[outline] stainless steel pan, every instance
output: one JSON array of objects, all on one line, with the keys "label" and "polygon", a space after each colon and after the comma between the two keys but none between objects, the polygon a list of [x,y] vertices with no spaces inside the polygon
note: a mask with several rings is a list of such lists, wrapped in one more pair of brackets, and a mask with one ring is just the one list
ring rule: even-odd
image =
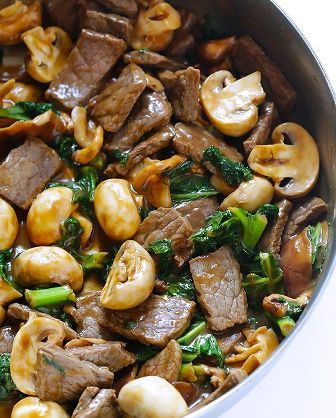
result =
[{"label": "stainless steel pan", "polygon": [[227,34],[249,34],[262,46],[267,53],[279,66],[298,92],[298,103],[291,120],[301,122],[318,142],[322,168],[321,176],[318,186],[318,193],[329,203],[330,240],[328,256],[313,298],[311,302],[300,319],[292,334],[286,338],[279,348],[270,358],[242,383],[226,394],[201,410],[189,416],[192,417],[216,417],[233,405],[253,388],[271,368],[277,360],[285,351],[289,344],[295,344],[296,337],[319,301],[319,297],[333,274],[336,274],[336,243],[334,239],[336,182],[336,130],[335,95],[324,71],[315,54],[308,43],[295,25],[276,4],[269,0],[195,0],[188,2],[181,0],[172,0],[175,5],[182,7],[187,7],[203,15],[208,15],[221,24]]}]

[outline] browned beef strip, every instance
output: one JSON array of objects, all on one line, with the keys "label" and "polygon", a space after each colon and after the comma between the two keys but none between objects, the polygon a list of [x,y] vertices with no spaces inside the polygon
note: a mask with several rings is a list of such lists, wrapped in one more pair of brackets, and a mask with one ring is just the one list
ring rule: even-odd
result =
[{"label": "browned beef strip", "polygon": [[108,342],[100,344],[94,344],[90,346],[78,347],[70,347],[65,350],[70,354],[82,360],[88,361],[97,365],[98,366],[103,366],[107,367],[110,371],[115,373],[117,371],[132,364],[136,362],[136,356],[124,349],[126,343],[115,341],[113,342]]},{"label": "browned beef strip", "polygon": [[47,18],[49,23],[53,26],[57,26],[65,30],[70,36],[74,37],[77,35],[79,27],[78,22],[78,0],[42,0],[43,9]]},{"label": "browned beef strip", "polygon": [[158,376],[165,379],[171,383],[178,379],[179,373],[182,363],[182,351],[181,347],[175,340],[171,340],[168,344],[165,349],[155,356],[144,363],[139,372],[138,377],[151,376]]},{"label": "browned beef strip", "polygon": [[56,103],[59,107],[69,110],[78,105],[86,105],[91,97],[95,94],[100,85],[105,79],[114,65],[126,49],[126,43],[122,40],[108,34],[103,34],[85,29],[83,29],[76,45],[71,52],[64,67],[50,84],[46,94],[46,98],[51,101]]},{"label": "browned beef strip", "polygon": [[195,39],[195,35],[199,30],[201,23],[202,19],[190,11],[186,10],[180,10],[181,20],[181,26],[175,32],[172,40],[165,52],[169,56],[180,57],[184,57],[188,53],[193,51],[196,45]]},{"label": "browned beef strip", "polygon": [[4,326],[0,328],[0,354],[5,353],[9,353],[11,352],[14,338],[18,330],[17,327],[13,326]]},{"label": "browned beef strip", "polygon": [[[221,139],[217,138],[205,129],[194,125],[189,124],[177,123],[175,126],[176,134],[173,140],[173,148],[179,153],[186,155],[196,162],[201,163],[203,159],[203,154],[206,149],[207,148],[212,145],[220,149],[221,153],[235,162],[239,162],[243,161],[243,157],[235,148],[228,145]],[[208,161],[204,164],[210,172],[215,173],[218,171]]]},{"label": "browned beef strip", "polygon": [[288,114],[294,107],[297,97],[297,93],[285,77],[279,68],[254,41],[250,36],[244,36],[239,38],[233,59],[234,65],[241,75],[246,75],[258,70],[261,72],[262,78],[262,84],[265,90],[280,112],[282,114]]},{"label": "browned beef strip", "polygon": [[240,272],[240,266],[233,256],[229,247],[223,246],[215,252],[202,256],[198,257],[190,261],[190,269],[193,279],[198,299],[207,321],[207,325],[211,330],[221,332],[237,324],[241,324],[247,322],[247,304],[245,291],[242,288],[242,276]]},{"label": "browned beef strip", "polygon": [[200,72],[199,70],[189,66],[187,69],[174,72],[167,70],[159,74],[159,77],[165,88],[169,99],[173,107],[174,114],[177,119],[186,122],[195,122],[199,114],[199,94]]},{"label": "browned beef strip", "polygon": [[84,390],[72,415],[72,418],[118,418],[117,401],[116,395],[114,389],[100,389],[96,387],[89,387]]},{"label": "browned beef strip", "polygon": [[172,115],[172,107],[164,95],[160,93],[149,91],[145,91],[137,102],[125,124],[120,131],[113,135],[111,142],[106,145],[106,150],[109,151],[117,150],[124,151],[133,147],[141,138],[144,134],[154,129],[168,124]]},{"label": "browned beef strip", "polygon": [[183,63],[175,60],[160,54],[150,51],[144,50],[139,51],[133,51],[129,52],[124,55],[124,59],[125,63],[130,63],[132,62],[141,66],[161,69],[166,70],[176,71],[184,68],[187,66]]},{"label": "browned beef strip", "polygon": [[260,241],[260,246],[263,251],[270,251],[274,255],[278,256],[280,252],[283,234],[285,226],[288,220],[289,215],[292,209],[293,205],[290,201],[284,199],[276,204],[279,208],[279,211],[278,215],[272,223],[268,225],[266,230],[263,235]]},{"label": "browned beef strip", "polygon": [[225,380],[221,386],[220,386],[206,398],[198,403],[189,410],[189,414],[190,413],[194,412],[200,409],[209,404],[224,394],[244,380],[248,376],[243,370],[239,369],[233,369]]},{"label": "browned beef strip", "polygon": [[213,214],[218,208],[218,203],[216,198],[206,198],[188,202],[184,202],[174,207],[183,217],[185,219],[190,222],[194,233],[204,226],[206,218]]},{"label": "browned beef strip", "polygon": [[119,131],[129,115],[139,97],[146,87],[147,83],[145,73],[140,67],[135,64],[130,64],[125,67],[117,80],[106,86],[102,92],[95,98],[93,106],[91,110],[91,114],[106,131],[113,132]]},{"label": "browned beef strip", "polygon": [[68,351],[56,346],[47,344],[43,344],[38,351],[36,369],[36,380],[35,382],[36,394],[41,400],[50,401],[61,403],[67,401],[79,399],[84,390],[89,386],[95,386],[101,388],[111,387],[114,376],[106,367],[99,367],[92,363],[86,361],[82,361],[68,353]]},{"label": "browned beef strip", "polygon": [[258,122],[257,124],[243,144],[246,155],[248,156],[256,145],[261,145],[265,144],[269,141],[274,121],[277,118],[274,103],[270,102],[265,102],[262,107]]},{"label": "browned beef strip", "polygon": [[189,238],[193,231],[192,227],[189,221],[184,218],[178,211],[172,208],[163,208],[163,207],[153,211],[151,211],[141,224],[136,235],[135,235],[134,240],[141,244],[147,250],[150,244],[157,240],[167,239],[171,240],[174,253],[174,259],[178,267],[183,265],[191,255],[193,247]]},{"label": "browned beef strip", "polygon": [[30,137],[20,146],[12,150],[4,161],[0,166],[0,194],[19,207],[23,209],[28,209],[36,196],[40,193],[55,174],[61,169],[62,165],[61,161],[56,152],[47,146],[44,142],[37,138]]},{"label": "browned beef strip", "polygon": [[[111,310],[107,310],[104,316],[100,318],[100,322],[103,326],[108,328],[113,332],[117,333],[129,339],[134,340],[147,345],[152,345],[164,348],[170,340],[178,338],[188,327],[195,312],[196,303],[180,297],[175,297],[161,296],[152,294],[143,303],[132,309],[117,311]],[[137,324],[134,328],[126,327],[130,321]]]},{"label": "browned beef strip", "polygon": [[52,319],[58,322],[63,325],[65,333],[65,339],[70,340],[78,338],[78,334],[64,322],[49,315],[38,311],[31,308],[25,305],[17,303],[9,304],[7,311],[7,315],[12,318],[22,321],[28,321],[30,315],[33,314],[37,316]]},{"label": "browned beef strip", "polygon": [[302,231],[310,222],[315,220],[326,213],[328,209],[327,205],[321,198],[317,197],[308,197],[294,208],[290,215],[284,231],[283,238],[283,243],[287,242],[290,238]]},{"label": "browned beef strip", "polygon": [[100,325],[99,320],[104,314],[104,308],[100,304],[100,292],[93,291],[89,292],[82,296],[77,298],[76,304],[76,308],[69,312],[72,317],[77,325],[77,331],[80,337],[91,338],[95,338],[108,340],[112,339],[111,333]]},{"label": "browned beef strip", "polygon": [[181,381],[177,381],[172,383],[172,384],[180,393],[186,402],[188,406],[192,404],[198,398],[200,393],[200,388],[195,384]]},{"label": "browned beef strip", "polygon": [[95,0],[95,1],[103,6],[108,10],[114,13],[129,17],[130,18],[134,18],[136,15],[138,11],[138,6],[136,0]]},{"label": "browned beef strip", "polygon": [[173,138],[175,134],[175,130],[173,126],[169,124],[161,128],[154,133],[148,138],[138,144],[133,148],[129,151],[128,155],[127,162],[124,166],[117,162],[111,163],[106,169],[104,174],[108,177],[113,177],[126,176],[129,171],[133,168],[141,161],[146,157],[155,153],[171,145]]},{"label": "browned beef strip", "polygon": [[234,349],[235,346],[244,340],[244,336],[242,332],[241,333],[242,327],[243,326],[237,326],[228,330],[221,334],[216,336],[217,341],[219,346],[221,350],[225,356],[232,353]]},{"label": "browned beef strip", "polygon": [[83,24],[84,28],[97,32],[109,34],[122,39],[128,44],[130,42],[132,31],[132,25],[129,19],[125,17],[110,13],[104,13],[93,10],[88,10]]}]

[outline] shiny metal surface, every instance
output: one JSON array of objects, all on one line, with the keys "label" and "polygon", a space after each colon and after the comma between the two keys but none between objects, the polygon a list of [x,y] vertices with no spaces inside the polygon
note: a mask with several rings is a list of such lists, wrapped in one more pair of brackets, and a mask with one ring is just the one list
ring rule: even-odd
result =
[{"label": "shiny metal surface", "polygon": [[296,26],[274,2],[268,0],[195,0],[187,3],[182,0],[172,0],[179,7],[187,7],[198,13],[210,16],[222,24],[226,34],[249,34],[261,45],[269,56],[275,61],[298,92],[298,101],[295,111],[290,120],[299,122],[308,130],[317,141],[321,159],[321,177],[315,191],[329,203],[330,241],[328,255],[313,298],[298,322],[296,327],[290,336],[285,339],[279,348],[270,358],[242,383],[226,394],[201,410],[189,416],[192,417],[217,417],[249,392],[263,377],[285,351],[288,344],[295,344],[295,337],[308,319],[310,314],[319,301],[319,297],[336,268],[336,245],[334,236],[336,207],[335,203],[336,189],[336,118],[335,111],[336,97],[324,71],[315,54]]}]

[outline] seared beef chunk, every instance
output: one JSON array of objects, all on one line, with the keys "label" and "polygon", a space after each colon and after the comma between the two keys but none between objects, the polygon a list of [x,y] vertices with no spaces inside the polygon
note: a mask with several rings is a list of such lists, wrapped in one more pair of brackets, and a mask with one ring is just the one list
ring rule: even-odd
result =
[{"label": "seared beef chunk", "polygon": [[192,67],[188,67],[187,69],[174,72],[167,70],[159,74],[159,77],[165,88],[169,99],[172,104],[175,117],[180,120],[186,122],[192,122],[197,119],[199,112],[199,93],[200,71]]},{"label": "seared beef chunk", "polygon": [[133,168],[141,161],[146,157],[166,148],[170,145],[175,134],[175,130],[173,126],[169,124],[161,128],[147,139],[141,142],[129,151],[126,164],[124,165],[117,162],[110,164],[106,169],[104,174],[108,177],[113,177],[126,176],[129,171]]},{"label": "seared beef chunk", "polygon": [[166,70],[176,71],[185,68],[186,66],[184,63],[180,62],[154,52],[146,50],[139,51],[133,51],[129,52],[124,55],[124,59],[125,63],[134,63],[139,65],[148,67],[161,69]]},{"label": "seared beef chunk", "polygon": [[238,344],[244,340],[244,336],[242,332],[241,331],[242,326],[237,326],[228,330],[224,333],[223,334],[217,335],[217,341],[220,348],[224,355],[227,355],[233,352],[234,347]]},{"label": "seared beef chunk", "polygon": [[0,328],[0,354],[5,353],[10,353],[12,348],[14,338],[18,329],[15,328],[17,327],[11,326],[4,326]]},{"label": "seared beef chunk", "polygon": [[245,152],[247,156],[248,156],[256,145],[263,145],[267,143],[270,138],[271,132],[274,122],[277,119],[276,110],[273,102],[267,102],[263,104],[259,119],[257,124],[250,134],[250,136],[243,142]]},{"label": "seared beef chunk", "polygon": [[234,65],[241,75],[244,76],[258,70],[261,72],[262,78],[262,82],[264,89],[275,104],[281,114],[288,114],[293,108],[297,98],[297,94],[279,68],[254,41],[250,36],[244,36],[239,38],[233,60]]},{"label": "seared beef chunk", "polygon": [[172,383],[172,384],[180,393],[186,402],[188,406],[190,405],[198,398],[200,390],[198,386],[196,384],[184,382],[182,381],[177,381]]},{"label": "seared beef chunk", "polygon": [[96,338],[100,339],[111,340],[111,334],[99,324],[99,320],[104,314],[104,308],[100,304],[100,293],[93,291],[94,292],[89,292],[82,296],[77,298],[76,305],[76,309],[73,309],[70,313],[77,325],[77,330],[78,334],[82,337],[91,338]]},{"label": "seared beef chunk", "polygon": [[134,107],[126,123],[121,130],[114,135],[111,142],[106,145],[106,150],[111,151],[116,150],[125,151],[133,147],[141,138],[144,134],[158,127],[168,124],[172,115],[172,107],[164,95],[160,93],[145,91],[140,98]]},{"label": "seared beef chunk", "polygon": [[41,0],[44,7],[48,21],[52,26],[56,26],[60,27],[66,31],[70,36],[75,37],[78,32],[78,0]]},{"label": "seared beef chunk", "polygon": [[[175,339],[182,335],[188,327],[195,312],[195,303],[180,297],[173,297],[154,295],[152,294],[141,304],[132,309],[116,311],[107,309],[105,315],[100,318],[100,322],[103,326],[108,327],[111,331],[119,334],[129,339],[134,340],[147,345],[152,345],[164,348],[171,339]],[[134,327],[129,327],[129,323],[136,324]]]},{"label": "seared beef chunk", "polygon": [[111,35],[98,33],[84,29],[81,33],[76,45],[71,52],[64,67],[50,84],[46,94],[47,99],[56,103],[60,107],[69,110],[78,105],[86,105],[91,97],[93,96],[112,68],[126,49],[126,42]]},{"label": "seared beef chunk", "polygon": [[194,233],[204,226],[206,218],[213,214],[218,208],[218,203],[216,198],[206,198],[188,202],[184,202],[174,207],[183,217],[185,219],[190,222]]},{"label": "seared beef chunk", "polygon": [[115,372],[136,362],[136,356],[124,349],[125,343],[116,341],[114,342],[109,342],[98,344],[94,344],[90,346],[76,347],[70,347],[66,349],[68,353],[82,360],[88,361],[97,365],[98,366],[104,366],[108,368],[111,372]]},{"label": "seared beef chunk", "polygon": [[[242,162],[243,157],[235,148],[228,145],[221,139],[217,138],[205,129],[194,125],[189,125],[181,123],[177,123],[175,126],[176,134],[173,140],[173,148],[179,153],[186,155],[196,162],[201,163],[203,159],[203,153],[208,147],[212,145],[220,149],[221,152],[227,157],[236,162]],[[206,162],[205,165],[210,172],[215,173],[218,171],[208,162]]]},{"label": "seared beef chunk", "polygon": [[116,397],[115,390],[111,389],[100,389],[96,387],[87,387],[81,396],[75,409],[72,415],[72,418],[117,418],[119,415],[117,409],[117,401]]},{"label": "seared beef chunk", "polygon": [[44,142],[37,138],[29,137],[24,144],[12,150],[4,161],[0,166],[0,194],[19,207],[25,210],[29,208],[34,198],[40,193],[55,174],[61,169],[62,163],[56,152],[47,146]]},{"label": "seared beef chunk", "polygon": [[245,291],[242,288],[242,276],[240,272],[240,266],[233,256],[231,251],[227,246],[223,246],[215,252],[202,256],[198,257],[190,261],[190,269],[193,279],[199,302],[206,318],[208,327],[214,331],[221,332],[237,324],[241,324],[247,322],[247,304]]},{"label": "seared beef chunk", "polygon": [[103,6],[108,10],[114,13],[133,18],[135,17],[138,11],[138,6],[136,0],[95,0],[95,1]]},{"label": "seared beef chunk", "polygon": [[192,227],[189,221],[184,218],[178,211],[172,208],[163,208],[163,207],[149,213],[142,223],[134,239],[147,250],[150,244],[157,240],[167,239],[171,240],[174,253],[174,258],[177,265],[182,266],[188,259],[191,255],[192,251],[192,244],[189,238],[193,231]]},{"label": "seared beef chunk", "polygon": [[118,38],[123,39],[126,43],[130,42],[132,31],[132,25],[129,19],[115,14],[98,12],[94,10],[87,10],[84,22],[84,28],[89,29],[93,31],[112,35]]},{"label": "seared beef chunk", "polygon": [[197,404],[188,411],[191,413],[200,409],[209,404],[224,394],[244,380],[248,376],[243,370],[239,369],[231,369],[230,373],[223,383],[213,392],[206,398]]},{"label": "seared beef chunk", "polygon": [[168,344],[165,349],[155,356],[144,363],[139,372],[138,377],[151,376],[157,376],[161,377],[165,379],[171,383],[177,380],[182,363],[182,351],[181,347],[175,340],[171,340]]},{"label": "seared beef chunk", "polygon": [[180,10],[181,18],[181,27],[177,29],[174,33],[173,39],[166,50],[165,53],[170,56],[183,57],[188,53],[192,52],[196,46],[195,37],[199,31],[202,21],[202,19],[190,11],[186,10]]},{"label": "seared beef chunk", "polygon": [[282,241],[282,237],[286,223],[287,223],[289,215],[292,209],[293,205],[290,201],[284,199],[276,204],[279,208],[279,214],[271,224],[267,226],[267,228],[262,237],[260,242],[260,246],[263,251],[270,251],[274,255],[279,255]]},{"label": "seared beef chunk", "polygon": [[285,230],[283,236],[283,241],[284,243],[292,237],[302,231],[304,227],[308,225],[310,222],[315,220],[326,213],[328,208],[327,204],[319,197],[308,197],[298,205],[294,209],[291,214],[286,225]]},{"label": "seared beef chunk", "polygon": [[67,401],[79,399],[84,390],[89,386],[96,386],[100,388],[112,386],[114,374],[104,367],[99,367],[92,363],[86,361],[82,361],[71,355],[65,350],[57,346],[47,344],[43,344],[38,351],[37,358],[35,388],[36,386],[36,394],[41,400],[50,401],[61,403]]},{"label": "seared beef chunk", "polygon": [[60,323],[64,326],[65,336],[65,340],[70,340],[78,338],[78,334],[64,322],[49,315],[45,313],[40,312],[25,305],[17,303],[12,303],[14,304],[9,305],[7,311],[8,316],[21,321],[28,321],[30,315],[34,315],[36,316],[43,317],[55,320]]},{"label": "seared beef chunk", "polygon": [[145,73],[140,67],[135,64],[130,64],[125,67],[117,80],[106,86],[104,90],[96,97],[90,114],[102,125],[105,130],[111,132],[117,132],[122,126],[129,115],[139,97],[146,87],[147,83]]}]

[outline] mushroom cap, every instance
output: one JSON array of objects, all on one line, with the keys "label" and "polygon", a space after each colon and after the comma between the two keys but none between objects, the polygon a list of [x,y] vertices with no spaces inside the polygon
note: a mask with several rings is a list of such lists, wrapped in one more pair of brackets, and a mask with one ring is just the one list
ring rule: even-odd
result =
[{"label": "mushroom cap", "polygon": [[[307,131],[301,126],[295,123],[289,122],[280,125],[273,130],[272,137],[273,144],[267,145],[257,145],[252,151],[248,159],[249,166],[256,172],[267,177],[272,178],[275,183],[274,192],[279,196],[287,198],[297,198],[306,195],[313,187],[317,180],[319,172],[319,153],[315,141]],[[290,145],[285,144],[285,134],[290,139],[291,143]],[[285,185],[281,184],[284,179],[290,179]]]}]

